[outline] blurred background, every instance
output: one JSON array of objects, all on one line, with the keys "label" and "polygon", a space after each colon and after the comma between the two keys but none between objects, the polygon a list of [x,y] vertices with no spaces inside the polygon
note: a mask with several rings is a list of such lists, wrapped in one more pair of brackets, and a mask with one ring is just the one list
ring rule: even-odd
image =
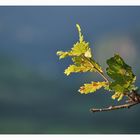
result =
[{"label": "blurred background", "polygon": [[68,77],[63,74],[64,70],[71,63],[70,59],[59,60],[56,55],[56,51],[61,50],[68,51],[78,39],[78,34],[75,26],[77,22],[80,24],[86,41],[89,41],[95,57],[98,62],[106,69],[106,59],[113,56],[115,52],[120,54],[129,65],[132,66],[133,70],[137,77],[136,85],[140,87],[140,7],[75,7],[52,7],[0,7],[0,133],[2,134],[6,133],[47,134],[103,134],[140,133],[140,106],[138,105],[130,109],[107,112],[96,113],[92,113],[88,110],[93,107],[104,107],[118,103],[117,101],[111,100],[111,94],[103,90],[100,90],[94,94],[82,95],[78,92],[79,87],[85,83],[92,81],[103,80],[95,73],[91,73],[73,74]]}]

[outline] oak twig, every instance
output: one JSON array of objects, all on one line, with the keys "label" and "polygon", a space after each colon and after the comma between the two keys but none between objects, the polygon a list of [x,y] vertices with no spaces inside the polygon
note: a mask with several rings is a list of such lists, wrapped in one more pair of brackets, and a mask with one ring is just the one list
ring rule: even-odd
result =
[{"label": "oak twig", "polygon": [[110,106],[106,108],[100,108],[102,109],[94,108],[90,109],[91,112],[98,112],[109,111],[121,109],[125,108],[129,108],[136,105],[140,103],[140,96],[136,91],[132,91],[132,93],[131,94],[127,94],[129,98],[129,102],[125,104],[113,106]]},{"label": "oak twig", "polygon": [[94,109],[90,109],[90,111],[95,112],[109,111],[114,110],[125,108],[129,108],[135,105],[140,103],[140,102],[132,102],[130,103],[116,106],[111,106],[107,108],[98,109],[94,108],[96,109],[92,108]]}]

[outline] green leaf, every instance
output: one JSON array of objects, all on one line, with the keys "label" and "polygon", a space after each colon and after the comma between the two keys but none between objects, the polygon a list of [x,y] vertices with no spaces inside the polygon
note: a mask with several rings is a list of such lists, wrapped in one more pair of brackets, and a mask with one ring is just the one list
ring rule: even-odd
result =
[{"label": "green leaf", "polygon": [[82,94],[86,94],[94,92],[99,89],[103,87],[107,87],[108,85],[108,83],[106,82],[92,82],[89,84],[84,84],[84,86],[81,86],[79,90],[78,91]]},{"label": "green leaf", "polygon": [[120,80],[125,81],[123,80],[128,80],[132,81],[135,80],[135,76],[132,71],[131,67],[125,63],[123,59],[117,54],[115,54],[114,57],[111,58],[107,60],[107,63],[109,67],[107,69],[107,73],[111,78],[115,80],[119,80],[120,82]]},{"label": "green leaf", "polygon": [[[120,99],[119,100],[123,97],[122,94],[123,93],[127,92],[128,91],[132,91],[135,87],[133,83],[135,82],[136,78],[137,77],[133,74],[132,69],[129,65],[127,65],[121,57],[117,54],[115,54],[114,57],[111,58],[107,60],[108,68],[106,69],[107,71],[108,76],[114,80],[114,81],[110,83],[109,87],[110,89],[115,91],[116,95],[112,96]],[[121,96],[116,96],[119,95]]]}]

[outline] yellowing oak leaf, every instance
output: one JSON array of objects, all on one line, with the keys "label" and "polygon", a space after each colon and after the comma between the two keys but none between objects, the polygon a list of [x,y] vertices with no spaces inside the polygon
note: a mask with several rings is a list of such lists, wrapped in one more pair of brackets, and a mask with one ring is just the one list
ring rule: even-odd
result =
[{"label": "yellowing oak leaf", "polygon": [[66,68],[64,72],[67,76],[70,75],[72,73],[83,72],[92,71],[92,68],[90,67],[84,66],[82,65],[78,66],[74,65],[70,65],[67,69]]},{"label": "yellowing oak leaf", "polygon": [[71,73],[84,72],[88,72],[86,71],[92,72],[96,72],[97,70],[97,68],[101,71],[100,67],[98,66],[99,65],[93,62],[92,64],[90,60],[89,62],[89,60],[82,57],[73,57],[72,60],[74,63],[74,65],[70,65],[64,72],[67,76],[71,74]]},{"label": "yellowing oak leaf", "polygon": [[58,51],[57,54],[58,55],[60,59],[64,58],[68,56],[75,57],[75,56],[79,56],[83,55],[89,58],[93,57],[92,56],[91,50],[89,46],[89,43],[85,41],[84,42],[84,38],[81,32],[81,29],[79,24],[76,24],[77,30],[78,28],[79,37],[79,41],[75,43],[71,49],[71,50],[65,52],[61,51]]},{"label": "yellowing oak leaf", "polygon": [[71,54],[74,56],[86,55],[84,54],[88,52],[89,53],[90,53],[88,56],[92,57],[90,56],[92,56],[91,53],[91,51],[89,51],[89,43],[84,41],[80,42],[77,42],[76,45],[75,43],[71,51]]},{"label": "yellowing oak leaf", "polygon": [[99,89],[103,87],[107,87],[108,85],[108,83],[106,82],[92,82],[89,84],[84,84],[84,86],[81,86],[79,90],[78,91],[82,94],[86,94],[94,92]]}]

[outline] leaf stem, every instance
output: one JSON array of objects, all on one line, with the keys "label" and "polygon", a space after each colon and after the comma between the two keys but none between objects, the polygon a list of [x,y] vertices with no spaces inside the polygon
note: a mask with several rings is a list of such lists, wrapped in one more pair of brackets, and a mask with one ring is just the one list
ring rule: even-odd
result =
[{"label": "leaf stem", "polygon": [[95,68],[97,72],[108,84],[109,82],[109,81],[105,76],[103,72],[102,72],[96,67],[95,66],[93,62],[95,61],[91,58],[90,59],[86,57],[83,55],[84,59],[85,59],[90,62],[90,63],[94,68],[94,70]]},{"label": "leaf stem", "polygon": [[104,73],[102,73],[95,68],[100,76],[108,83],[109,83],[109,80],[105,77]]}]

